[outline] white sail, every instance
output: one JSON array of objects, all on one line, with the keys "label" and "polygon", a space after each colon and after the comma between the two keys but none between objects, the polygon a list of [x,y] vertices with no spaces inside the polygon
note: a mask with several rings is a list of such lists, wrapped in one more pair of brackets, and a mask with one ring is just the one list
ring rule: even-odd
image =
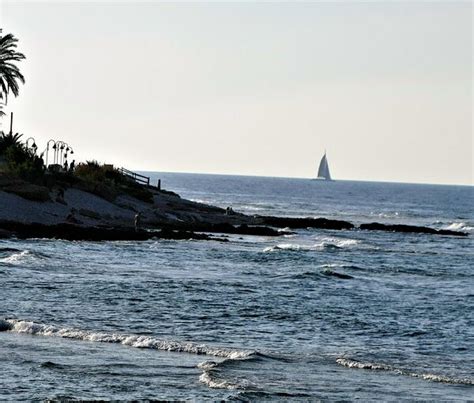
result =
[{"label": "white sail", "polygon": [[325,153],[322,158],[319,165],[318,174],[318,179],[332,180],[331,179],[328,163],[327,160],[326,153]]}]

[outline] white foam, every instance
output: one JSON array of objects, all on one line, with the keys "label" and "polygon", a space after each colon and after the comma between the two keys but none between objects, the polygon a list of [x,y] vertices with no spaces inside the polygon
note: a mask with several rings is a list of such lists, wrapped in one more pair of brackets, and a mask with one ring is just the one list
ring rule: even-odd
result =
[{"label": "white foam", "polygon": [[344,267],[344,265],[342,264],[334,263],[330,264],[332,263],[328,264],[324,264],[319,266],[319,267],[324,268],[335,268]]},{"label": "white foam", "polygon": [[385,364],[380,363],[362,362],[345,358],[339,358],[335,361],[341,365],[350,368],[373,370],[384,371],[389,371],[398,374],[422,379],[435,382],[448,383],[453,384],[457,384],[474,385],[474,379],[464,378],[458,378],[434,374],[428,373],[417,373],[404,370]]},{"label": "white foam", "polygon": [[190,342],[184,342],[158,339],[150,336],[129,335],[110,333],[94,332],[69,328],[63,328],[26,321],[11,319],[7,319],[0,322],[0,329],[5,328],[9,331],[17,333],[44,336],[66,338],[85,341],[108,343],[115,343],[136,348],[144,348],[175,352],[181,352],[193,354],[214,356],[232,359],[237,359],[246,358],[251,356],[256,352],[252,351],[234,350],[209,346]]},{"label": "white foam", "polygon": [[268,247],[263,250],[265,252],[273,252],[279,250],[288,250],[293,251],[308,250],[312,249],[309,247],[300,245],[298,244],[282,243],[274,246]]},{"label": "white foam", "polygon": [[277,229],[277,232],[290,232],[292,231],[291,228],[287,227],[283,228],[281,228]]},{"label": "white foam", "polygon": [[0,260],[1,263],[12,264],[19,264],[25,261],[31,255],[30,251],[26,250],[16,253],[14,253],[11,255]]},{"label": "white foam", "polygon": [[[199,379],[200,382],[206,384],[208,387],[218,389],[244,389],[250,387],[255,387],[255,385],[251,382],[246,379],[241,379],[233,381],[218,378],[217,375],[219,372],[214,370],[219,364],[208,361],[205,362],[200,364],[199,363],[198,367],[204,370]],[[225,362],[226,360],[222,361]]]},{"label": "white foam", "polygon": [[317,248],[331,247],[331,246],[339,248],[343,248],[350,247],[360,244],[361,242],[360,240],[352,239],[345,239],[329,237],[325,237],[320,240],[320,242],[313,245]]},{"label": "white foam", "polygon": [[198,368],[205,370],[208,370],[216,368],[220,363],[214,361],[208,360],[209,361],[205,361],[198,364]]},{"label": "white foam", "polygon": [[441,229],[456,231],[460,231],[471,232],[473,229],[474,231],[474,227],[470,226],[467,224],[463,222],[454,222],[444,227]]},{"label": "white foam", "polygon": [[218,389],[235,389],[239,387],[239,385],[228,381],[222,380],[213,379],[209,371],[204,371],[201,375],[199,379],[200,382],[206,384],[208,387]]},{"label": "white foam", "polygon": [[335,249],[350,248],[355,246],[361,244],[361,241],[354,239],[328,238],[323,238],[319,240],[321,241],[314,244],[281,243],[270,247],[266,247],[262,252],[272,252],[280,250],[293,251],[317,251],[334,248]]},{"label": "white foam", "polygon": [[337,361],[336,362],[341,365],[350,368],[366,369],[377,370],[382,370],[389,371],[394,369],[388,365],[375,363],[365,362],[361,362],[344,358],[339,358],[335,360]]}]

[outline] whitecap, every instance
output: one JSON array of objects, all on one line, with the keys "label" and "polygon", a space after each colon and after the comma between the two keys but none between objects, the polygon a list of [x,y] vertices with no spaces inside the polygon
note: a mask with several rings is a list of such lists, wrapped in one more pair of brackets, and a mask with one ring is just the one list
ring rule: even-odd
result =
[{"label": "whitecap", "polygon": [[348,248],[352,247],[361,243],[361,241],[354,239],[349,239],[331,238],[327,237],[329,238],[322,238],[320,242],[317,243],[313,246],[317,249],[337,249]]},{"label": "whitecap", "polygon": [[353,239],[327,238],[322,238],[319,242],[315,244],[311,244],[307,245],[294,243],[282,243],[264,248],[263,252],[273,252],[281,250],[284,251],[316,251],[336,249],[350,248],[355,246],[361,244],[361,241]]},{"label": "whitecap", "polygon": [[256,385],[246,379],[227,380],[219,377],[219,371],[215,370],[217,366],[224,363],[229,360],[225,360],[220,363],[215,363],[211,361],[207,361],[203,363],[198,364],[198,368],[203,369],[203,372],[198,380],[203,383],[209,387],[215,389],[246,389],[250,387],[256,388]]},{"label": "whitecap", "polygon": [[463,222],[454,222],[450,224],[443,227],[442,228],[442,229],[447,230],[457,231],[470,232],[473,230],[474,230],[474,227],[468,225],[467,223]]},{"label": "whitecap", "polygon": [[220,380],[214,379],[211,375],[209,371],[204,371],[201,375],[199,379],[200,382],[205,384],[206,385],[211,388],[218,389],[237,389],[239,385],[225,380]]},{"label": "whitecap", "polygon": [[272,252],[280,250],[292,251],[309,250],[312,248],[305,246],[297,244],[283,243],[269,247],[267,247],[262,251],[267,252]]},{"label": "whitecap", "polygon": [[255,351],[235,350],[210,346],[203,344],[199,344],[192,342],[187,342],[159,339],[149,336],[131,335],[89,331],[70,328],[63,328],[26,321],[13,319],[0,320],[0,330],[17,333],[44,336],[65,338],[86,341],[106,343],[116,343],[131,347],[153,349],[172,352],[181,352],[200,355],[207,355],[232,359],[240,359],[249,357],[255,354]]},{"label": "whitecap", "polygon": [[12,265],[19,264],[23,262],[28,259],[31,255],[30,251],[26,250],[20,252],[11,254],[11,255],[1,259],[0,260],[1,263],[12,264]]},{"label": "whitecap", "polygon": [[346,358],[339,358],[335,361],[340,365],[350,368],[381,371],[389,371],[396,374],[408,376],[422,379],[435,382],[457,384],[474,385],[474,379],[466,378],[461,378],[429,373],[421,373],[413,372],[395,367],[390,365],[381,363],[363,362]]}]

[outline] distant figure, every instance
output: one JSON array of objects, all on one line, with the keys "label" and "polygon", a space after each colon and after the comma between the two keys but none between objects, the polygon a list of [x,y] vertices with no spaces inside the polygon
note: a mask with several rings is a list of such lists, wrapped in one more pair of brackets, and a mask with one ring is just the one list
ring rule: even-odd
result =
[{"label": "distant figure", "polygon": [[75,160],[74,160],[70,163],[69,170],[71,173],[74,172],[75,166]]},{"label": "distant figure", "polygon": [[65,172],[69,171],[68,170],[68,164],[67,159],[64,163],[63,167]]},{"label": "distant figure", "polygon": [[135,231],[138,232],[140,231],[141,227],[141,218],[142,214],[143,213],[139,212],[135,215]]},{"label": "distant figure", "polygon": [[160,189],[161,191],[161,179],[158,179],[157,187],[159,191]]},{"label": "distant figure", "polygon": [[66,218],[66,221],[73,224],[77,224],[81,223],[75,216],[76,209],[75,208],[71,208],[70,212]]},{"label": "distant figure", "polygon": [[226,209],[226,213],[224,214],[229,215],[234,215],[235,213],[231,207],[227,207]]},{"label": "distant figure", "polygon": [[67,204],[64,199],[64,189],[59,187],[56,199],[56,202],[58,202],[62,204]]}]

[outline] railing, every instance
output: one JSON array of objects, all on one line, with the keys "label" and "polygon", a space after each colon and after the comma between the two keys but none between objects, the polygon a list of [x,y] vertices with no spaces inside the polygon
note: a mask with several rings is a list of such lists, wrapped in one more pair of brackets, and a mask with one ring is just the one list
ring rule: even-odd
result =
[{"label": "railing", "polygon": [[132,179],[137,183],[145,185],[150,186],[150,178],[146,176],[142,175],[126,169],[122,167],[123,168],[118,169],[119,172],[124,175]]}]

